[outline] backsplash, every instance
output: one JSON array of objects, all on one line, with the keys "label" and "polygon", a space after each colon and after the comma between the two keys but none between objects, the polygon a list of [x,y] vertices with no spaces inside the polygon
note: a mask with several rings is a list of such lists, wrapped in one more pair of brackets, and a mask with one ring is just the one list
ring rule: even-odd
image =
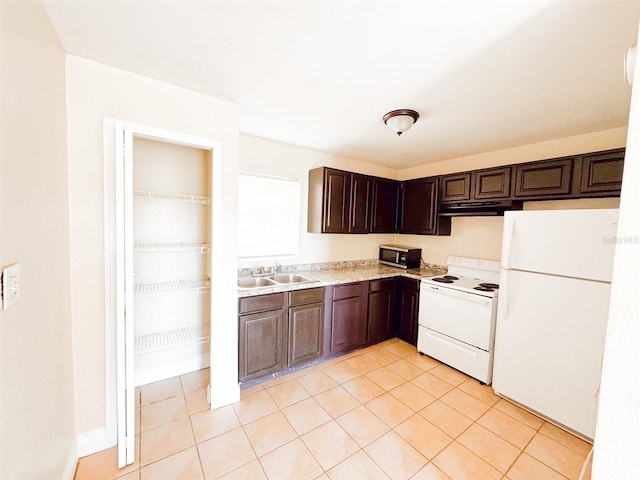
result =
[{"label": "backsplash", "polygon": [[[269,272],[268,271],[277,266],[279,272],[284,273],[292,273],[319,270],[342,269],[365,267],[373,267],[379,265],[379,259],[367,259],[363,260],[356,260],[299,264],[277,265],[273,263],[256,266],[239,268],[238,271],[238,277],[244,277],[251,276],[257,270]],[[443,273],[447,271],[447,266],[438,265],[421,262],[421,267],[436,270],[441,270]]]}]

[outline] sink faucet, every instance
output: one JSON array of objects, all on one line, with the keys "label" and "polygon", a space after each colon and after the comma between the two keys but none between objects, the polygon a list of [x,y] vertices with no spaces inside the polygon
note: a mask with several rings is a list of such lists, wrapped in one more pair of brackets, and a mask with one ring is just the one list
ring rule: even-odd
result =
[{"label": "sink faucet", "polygon": [[259,266],[260,267],[255,267],[253,271],[252,276],[257,277],[268,276],[272,276],[280,273],[280,266],[277,262],[274,266],[269,267],[265,267]]}]

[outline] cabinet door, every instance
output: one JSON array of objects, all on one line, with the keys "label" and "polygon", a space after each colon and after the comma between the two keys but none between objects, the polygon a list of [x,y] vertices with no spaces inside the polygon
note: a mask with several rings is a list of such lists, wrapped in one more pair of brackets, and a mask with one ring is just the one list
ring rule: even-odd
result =
[{"label": "cabinet door", "polygon": [[367,282],[356,282],[349,284],[338,285],[333,288],[333,300],[331,304],[330,352],[334,353],[351,350],[365,343],[367,332],[367,319],[366,315],[367,303]]},{"label": "cabinet door", "polygon": [[333,301],[331,340],[331,352],[334,353],[353,349],[365,343],[366,339],[366,317],[362,302],[359,297]]},{"label": "cabinet door", "polygon": [[418,317],[419,295],[419,281],[406,278],[400,278],[399,295],[399,307],[400,323],[398,337],[407,342],[413,345],[417,345]]},{"label": "cabinet door", "polygon": [[373,344],[392,337],[394,333],[393,328],[394,307],[395,279],[391,279],[375,280],[370,282],[370,291],[368,301],[367,343]]},{"label": "cabinet door", "polygon": [[593,194],[602,195],[606,194],[613,195],[620,195],[622,180],[624,161],[624,149],[614,151],[610,152],[586,155],[582,156],[582,164],[580,194],[590,196]]},{"label": "cabinet door", "polygon": [[472,194],[473,200],[480,200],[509,199],[511,192],[511,166],[503,167],[474,171],[472,175],[472,180],[473,190]]},{"label": "cabinet door", "polygon": [[424,179],[414,180],[403,182],[400,192],[400,210],[401,208],[399,234],[436,234],[436,227],[438,184],[438,178],[426,178]]},{"label": "cabinet door", "polygon": [[368,233],[371,214],[371,195],[372,179],[368,176],[355,174],[351,174],[351,192],[349,208],[349,233]]},{"label": "cabinet door", "polygon": [[532,198],[541,197],[566,198],[571,197],[572,176],[573,158],[566,158],[562,159],[536,162],[525,164],[515,165],[515,172],[514,198]]},{"label": "cabinet door", "polygon": [[372,206],[370,233],[395,233],[397,230],[398,206],[399,183],[393,180],[389,180],[381,178],[374,178],[372,184],[372,197],[371,208]]},{"label": "cabinet door", "polygon": [[462,174],[447,175],[440,178],[440,201],[443,203],[460,202],[469,201],[470,199],[471,172],[461,173]]},{"label": "cabinet door", "polygon": [[322,233],[348,233],[349,229],[349,211],[351,180],[349,172],[325,168],[324,171],[322,226]]},{"label": "cabinet door", "polygon": [[324,313],[324,306],[323,302],[289,308],[289,315],[288,361],[288,367],[307,362],[321,356],[322,352],[322,345]]},{"label": "cabinet door", "polygon": [[244,381],[280,371],[284,367],[283,363],[282,346],[284,314],[284,310],[275,310],[240,316],[239,335],[239,380]]}]

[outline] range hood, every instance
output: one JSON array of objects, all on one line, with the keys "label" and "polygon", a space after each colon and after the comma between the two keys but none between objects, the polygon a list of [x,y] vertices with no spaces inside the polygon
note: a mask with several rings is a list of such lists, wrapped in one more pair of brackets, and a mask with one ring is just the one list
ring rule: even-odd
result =
[{"label": "range hood", "polygon": [[505,211],[510,210],[522,210],[524,202],[518,201],[504,200],[506,201],[466,202],[441,204],[438,211],[438,215],[451,217],[456,216],[503,216]]}]

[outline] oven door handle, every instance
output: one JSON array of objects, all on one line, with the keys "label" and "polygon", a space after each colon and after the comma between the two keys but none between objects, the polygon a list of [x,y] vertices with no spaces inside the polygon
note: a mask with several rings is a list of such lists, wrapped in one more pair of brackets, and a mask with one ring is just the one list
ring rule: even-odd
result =
[{"label": "oven door handle", "polygon": [[491,299],[485,297],[481,297],[474,294],[460,294],[448,289],[447,290],[443,289],[433,286],[429,286],[429,290],[435,293],[448,295],[454,297],[472,302],[486,305],[491,303]]}]

